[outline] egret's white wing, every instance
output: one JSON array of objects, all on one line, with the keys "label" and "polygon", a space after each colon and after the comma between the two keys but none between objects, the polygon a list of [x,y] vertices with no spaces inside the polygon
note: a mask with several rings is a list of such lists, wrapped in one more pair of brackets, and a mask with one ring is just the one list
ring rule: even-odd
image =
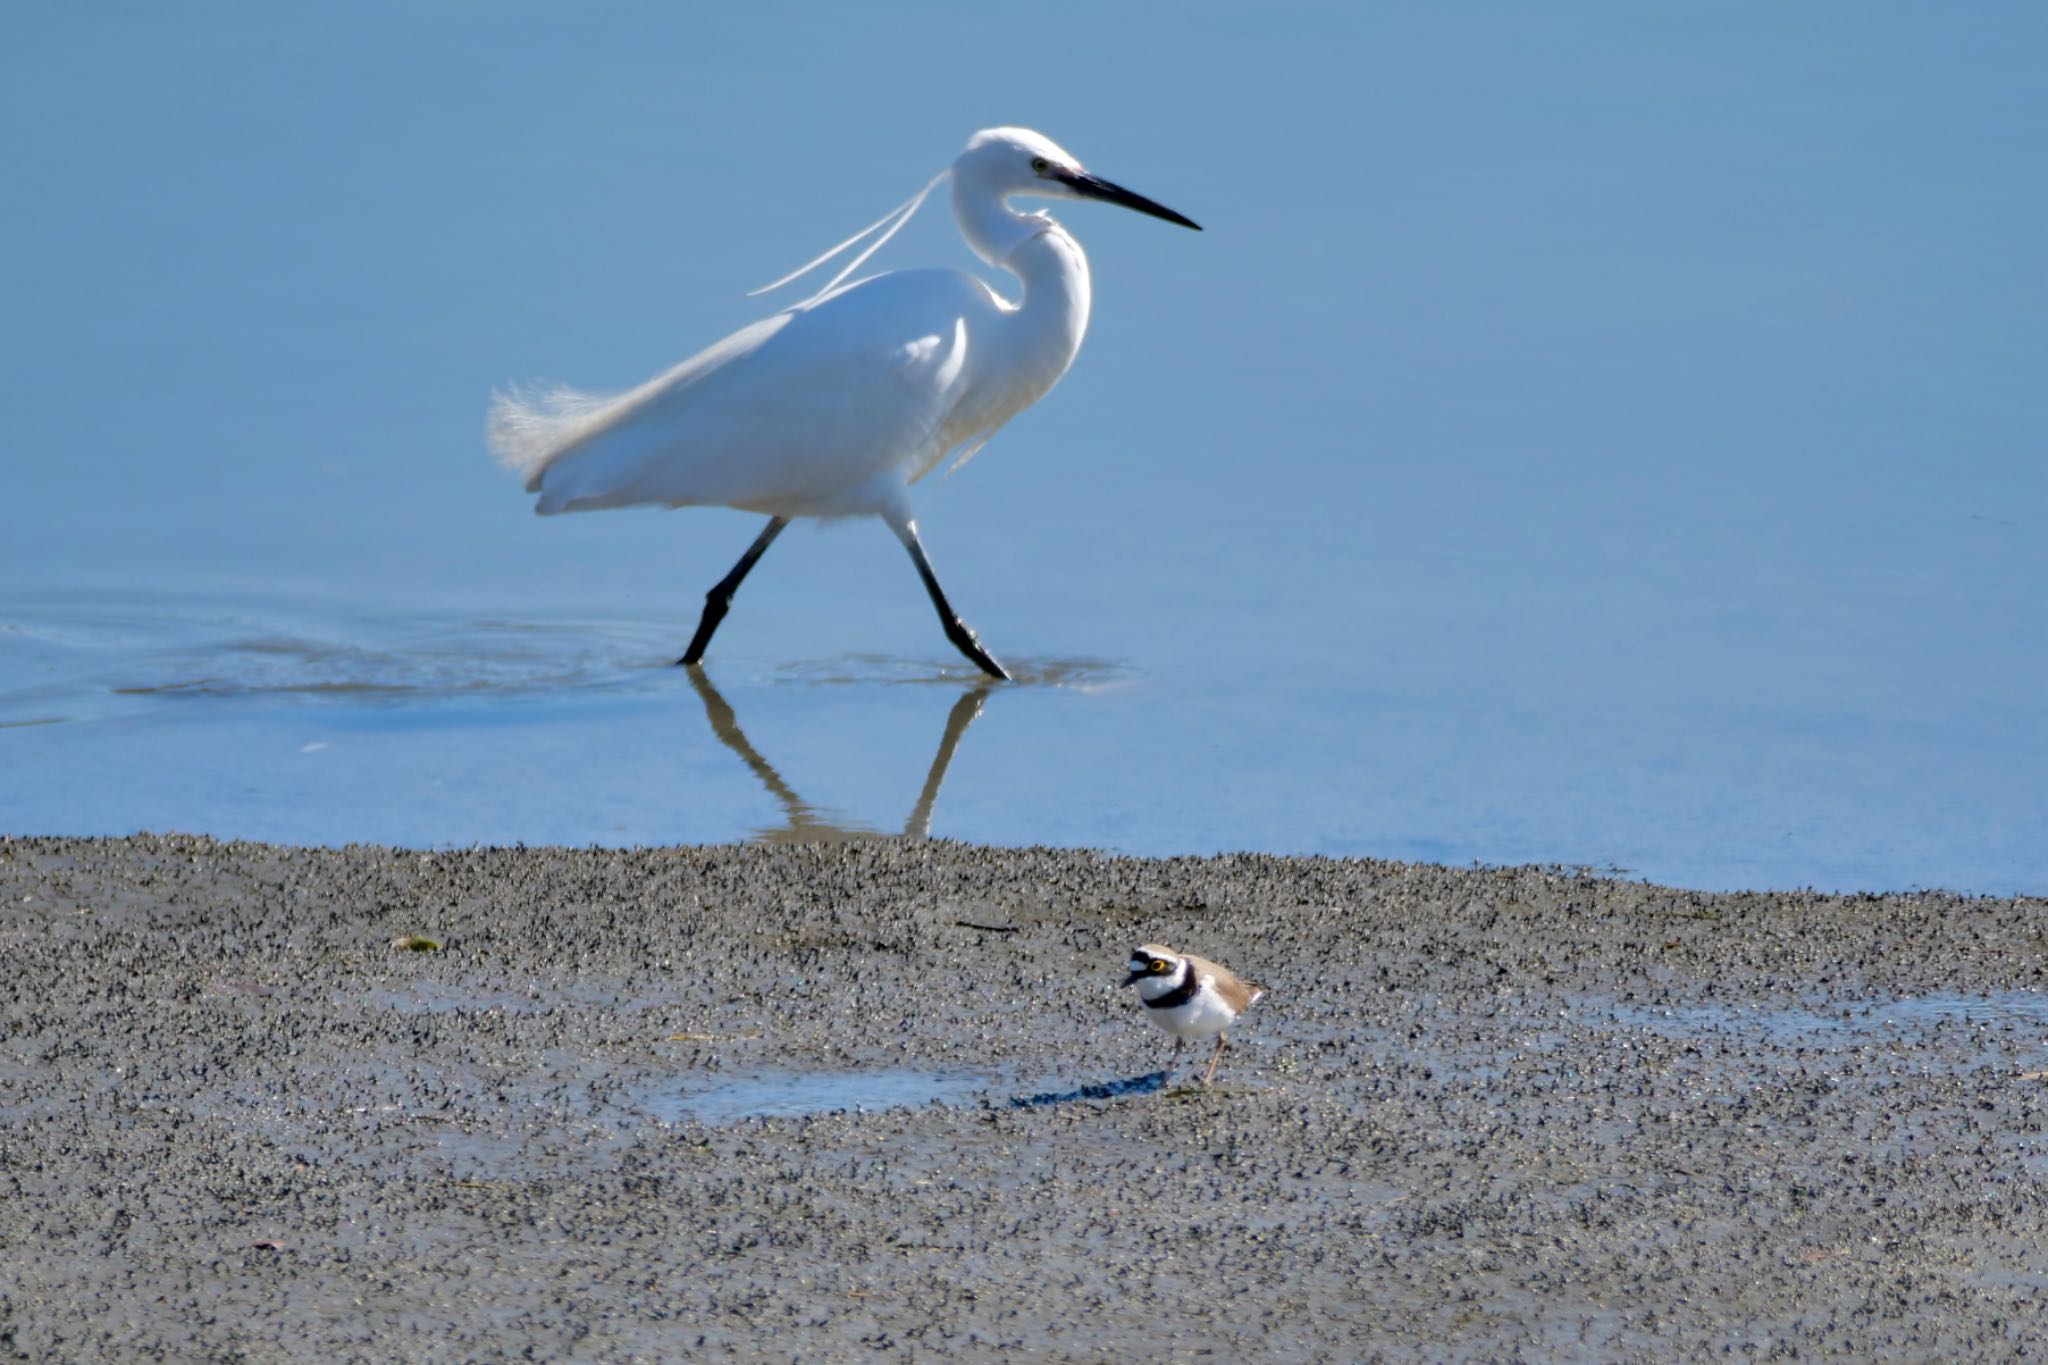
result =
[{"label": "egret's white wing", "polygon": [[959,425],[952,420],[971,389],[973,336],[1000,307],[983,283],[952,271],[909,271],[869,279],[744,329],[637,390],[559,418],[566,439],[527,467],[542,512],[644,504],[723,504],[784,515],[828,515],[877,509],[845,502],[878,475],[902,466],[906,480],[937,458],[931,447]]}]

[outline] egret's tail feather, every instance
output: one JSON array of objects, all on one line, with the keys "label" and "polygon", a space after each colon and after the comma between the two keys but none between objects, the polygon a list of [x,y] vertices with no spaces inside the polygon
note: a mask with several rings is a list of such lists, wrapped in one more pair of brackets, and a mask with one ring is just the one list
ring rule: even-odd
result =
[{"label": "egret's tail feather", "polygon": [[494,393],[487,420],[487,439],[497,461],[523,478],[528,492],[537,492],[548,465],[601,425],[608,410],[628,394],[590,392],[557,385],[539,389],[518,387]]}]

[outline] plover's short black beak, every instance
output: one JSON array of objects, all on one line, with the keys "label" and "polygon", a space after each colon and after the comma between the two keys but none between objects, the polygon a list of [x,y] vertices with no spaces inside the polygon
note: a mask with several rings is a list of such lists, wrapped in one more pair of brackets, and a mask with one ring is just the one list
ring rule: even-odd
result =
[{"label": "plover's short black beak", "polygon": [[1053,176],[1080,196],[1118,205],[1198,231],[1201,226],[1185,216],[1150,199],[1087,172],[1058,170]]},{"label": "plover's short black beak", "polygon": [[1121,986],[1128,987],[1144,979],[1147,974],[1144,970],[1132,970],[1126,978],[1122,981]]}]

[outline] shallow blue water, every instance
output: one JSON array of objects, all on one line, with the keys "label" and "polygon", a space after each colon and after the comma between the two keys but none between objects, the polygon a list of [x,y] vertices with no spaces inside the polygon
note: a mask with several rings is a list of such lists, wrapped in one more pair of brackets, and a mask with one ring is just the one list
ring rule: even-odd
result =
[{"label": "shallow blue water", "polygon": [[[631,843],[898,833],[1178,854],[1232,849],[1590,865],[1687,885],[2048,891],[2048,461],[2048,276],[2048,113],[2037,96],[2048,22],[2024,6],[1766,11],[1597,5],[1562,14],[1049,7],[1027,27],[934,4],[871,19],[453,5],[352,17],[232,9],[32,18],[0,64],[0,166],[13,190],[0,376],[10,511],[0,545],[0,829],[30,833],[177,829],[296,841]],[[942,639],[901,549],[872,523],[786,534],[750,580],[714,646],[705,686],[666,666],[757,521],[716,510],[538,519],[481,449],[481,408],[492,385],[542,375],[600,388],[630,385],[761,312],[742,295],[902,200],[982,125],[1033,122],[1108,174],[1203,221],[1201,236],[1093,205],[1063,208],[1097,268],[1097,319],[1075,372],[957,476],[919,486],[919,519],[955,603],[1024,683],[983,690]],[[927,212],[875,264],[971,263],[942,212]]]},{"label": "shallow blue water", "polygon": [[987,1089],[999,1078],[991,1075],[920,1071],[900,1068],[849,1072],[765,1072],[722,1080],[702,1088],[642,1097],[642,1106],[665,1121],[688,1119],[715,1125],[757,1117],[785,1117],[834,1112],[867,1112],[940,1103],[960,1103]]}]

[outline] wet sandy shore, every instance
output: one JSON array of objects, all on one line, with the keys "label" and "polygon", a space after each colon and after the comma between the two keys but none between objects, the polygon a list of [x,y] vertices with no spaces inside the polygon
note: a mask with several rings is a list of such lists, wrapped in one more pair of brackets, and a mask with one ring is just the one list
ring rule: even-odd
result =
[{"label": "wet sandy shore", "polygon": [[[903,1358],[1026,1351],[1055,1359],[1761,1358],[1784,1353],[1942,1359],[2011,1357],[2042,1336],[2048,1279],[2048,903],[1942,897],[1709,896],[1541,870],[1478,870],[1256,857],[1158,862],[929,843],[640,851],[301,851],[182,838],[0,842],[0,1357],[83,1359]],[[1128,947],[1148,939],[1201,950],[1270,986],[1208,1094],[1162,1081],[1167,1044],[1116,985]]]}]

